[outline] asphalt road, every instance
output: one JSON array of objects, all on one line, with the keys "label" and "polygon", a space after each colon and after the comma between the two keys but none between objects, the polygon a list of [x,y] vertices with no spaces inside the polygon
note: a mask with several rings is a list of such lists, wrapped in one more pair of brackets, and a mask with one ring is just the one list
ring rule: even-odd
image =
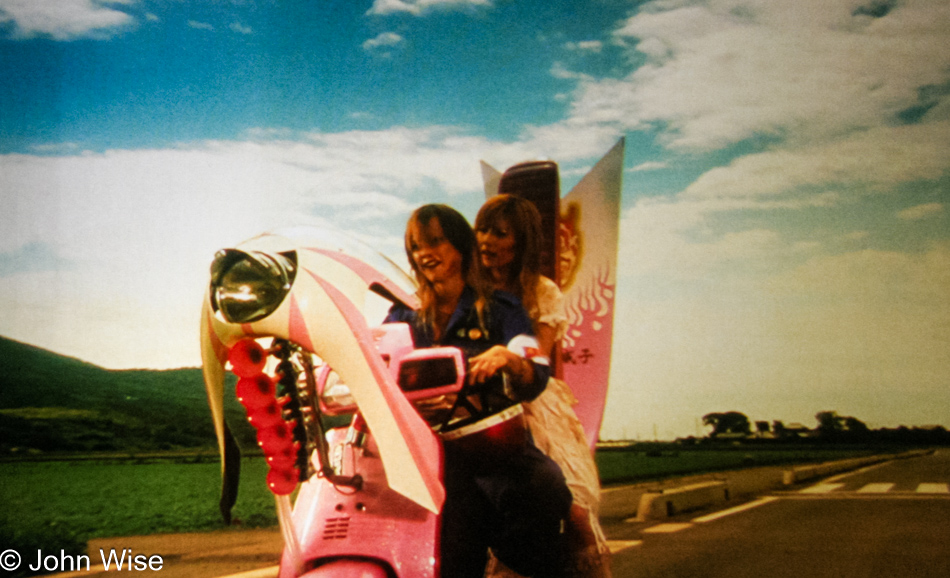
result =
[{"label": "asphalt road", "polygon": [[694,513],[647,523],[616,519],[605,520],[605,529],[615,548],[612,565],[615,578],[702,578],[801,578],[947,578],[950,571],[950,450],[940,450],[930,455],[888,462],[782,491],[774,491],[740,504],[730,503],[719,510]]}]

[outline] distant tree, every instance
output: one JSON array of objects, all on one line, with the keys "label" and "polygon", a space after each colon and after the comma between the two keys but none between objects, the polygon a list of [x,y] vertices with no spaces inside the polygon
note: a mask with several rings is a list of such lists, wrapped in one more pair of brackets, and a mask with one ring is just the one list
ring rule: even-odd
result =
[{"label": "distant tree", "polygon": [[771,429],[768,421],[756,421],[755,424],[757,432],[761,434],[770,433]]},{"label": "distant tree", "polygon": [[844,430],[844,419],[835,411],[822,411],[817,413],[815,417],[818,423],[818,432],[823,436],[832,437]]},{"label": "distant tree", "polygon": [[786,433],[786,428],[784,422],[775,419],[772,423],[772,430],[777,437],[783,437]]},{"label": "distant tree", "polygon": [[714,428],[709,437],[716,437],[723,434],[743,434],[748,435],[751,431],[751,425],[747,416],[739,412],[732,411],[722,413],[718,412],[707,414],[703,418],[703,423]]},{"label": "distant tree", "polygon": [[816,414],[819,434],[822,438],[829,439],[857,441],[867,437],[871,432],[867,425],[857,418],[850,416],[842,416],[834,411],[823,411]]},{"label": "distant tree", "polygon": [[864,434],[870,431],[867,425],[860,420],[849,416],[844,418],[844,428],[847,432],[859,434]]}]

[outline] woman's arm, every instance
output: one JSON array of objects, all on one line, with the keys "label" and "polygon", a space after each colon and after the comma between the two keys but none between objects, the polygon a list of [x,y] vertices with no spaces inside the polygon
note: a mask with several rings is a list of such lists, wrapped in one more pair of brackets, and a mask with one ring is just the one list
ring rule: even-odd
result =
[{"label": "woman's arm", "polygon": [[534,376],[534,365],[527,359],[518,355],[504,346],[497,345],[482,353],[469,359],[468,379],[470,384],[482,383],[495,375],[500,371],[506,371],[517,383],[527,383],[532,381]]},{"label": "woman's arm", "polygon": [[534,335],[532,324],[520,301],[512,295],[498,290],[494,295],[489,311],[489,331],[497,343],[485,351],[468,359],[468,379],[470,384],[480,384],[504,371],[510,378],[509,383],[511,390],[508,394],[515,401],[524,401],[534,399],[543,391],[550,376],[550,371],[547,352],[542,349]]},{"label": "woman's arm", "polygon": [[555,282],[543,276],[539,279],[537,290],[537,301],[534,313],[534,328],[540,347],[540,351],[549,356],[554,355],[554,345],[563,335],[567,326],[567,317],[565,312],[563,295]]},{"label": "woman's arm", "polygon": [[538,323],[536,329],[536,337],[539,343],[539,351],[550,358],[554,353],[554,346],[557,338],[558,330],[556,327],[545,323]]},{"label": "woman's arm", "polygon": [[[468,379],[470,384],[479,384],[496,375],[501,371],[509,375],[513,392],[517,397],[516,401],[527,401],[535,398],[543,391],[550,376],[550,369],[546,363],[536,363],[527,357],[520,355],[507,347],[498,345],[480,354],[469,359]],[[533,355],[530,351],[526,355]]]}]

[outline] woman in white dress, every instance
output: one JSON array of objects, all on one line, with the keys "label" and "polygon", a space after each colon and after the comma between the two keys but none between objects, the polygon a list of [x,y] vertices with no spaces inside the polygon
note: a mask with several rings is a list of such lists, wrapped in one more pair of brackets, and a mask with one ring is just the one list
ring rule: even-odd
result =
[{"label": "woman in white dress", "polygon": [[[555,282],[540,274],[541,217],[533,203],[523,198],[510,195],[497,195],[485,203],[478,214],[474,225],[479,256],[479,274],[497,290],[506,291],[519,297],[532,322],[543,354],[552,355],[555,343],[562,337],[567,325],[562,295]],[[570,576],[596,578],[610,577],[609,552],[598,518],[600,487],[597,469],[582,426],[573,408],[577,401],[567,383],[552,377],[543,393],[533,401],[524,404],[530,429],[536,445],[561,467],[573,497],[569,528],[572,544]],[[487,572],[489,576],[510,576],[515,575],[493,560]]]}]

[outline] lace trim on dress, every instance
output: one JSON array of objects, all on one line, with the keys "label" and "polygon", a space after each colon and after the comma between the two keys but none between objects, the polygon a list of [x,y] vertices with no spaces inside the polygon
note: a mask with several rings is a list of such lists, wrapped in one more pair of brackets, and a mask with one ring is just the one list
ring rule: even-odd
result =
[{"label": "lace trim on dress", "polygon": [[553,280],[543,276],[539,280],[537,291],[537,303],[533,311],[529,312],[530,317],[538,323],[556,328],[556,339],[560,340],[563,336],[568,324],[568,320],[565,312],[563,295]]}]

